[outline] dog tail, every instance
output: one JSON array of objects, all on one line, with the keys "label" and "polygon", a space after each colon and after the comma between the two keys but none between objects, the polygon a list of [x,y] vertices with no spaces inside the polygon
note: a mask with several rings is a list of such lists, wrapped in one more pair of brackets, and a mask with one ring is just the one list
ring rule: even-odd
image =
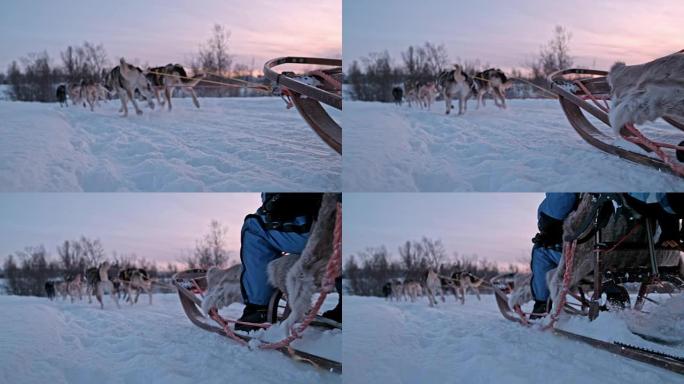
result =
[{"label": "dog tail", "polygon": [[120,69],[121,73],[125,76],[128,74],[129,70],[128,65],[123,57],[121,57],[120,60]]}]

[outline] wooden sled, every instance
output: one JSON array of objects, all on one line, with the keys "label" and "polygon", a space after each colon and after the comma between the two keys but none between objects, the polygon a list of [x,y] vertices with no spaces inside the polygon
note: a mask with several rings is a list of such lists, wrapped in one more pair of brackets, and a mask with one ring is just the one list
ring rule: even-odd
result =
[{"label": "wooden sled", "polygon": [[[202,301],[200,295],[204,293],[207,289],[206,270],[200,269],[194,269],[179,272],[173,276],[173,285],[177,288],[180,301],[185,314],[193,324],[204,330],[230,338],[224,329],[201,311]],[[307,362],[319,368],[337,373],[342,373],[342,363],[305,352],[289,346],[274,349],[298,361]],[[276,291],[271,298],[268,308],[267,317],[270,323],[275,323],[286,317],[289,311],[283,300],[282,292]],[[248,343],[253,338],[245,334],[236,332],[233,334]],[[322,327],[335,328],[326,322],[322,321],[311,325]]]},{"label": "wooden sled", "polygon": [[[551,85],[551,90],[557,95],[562,108],[571,125],[584,140],[593,146],[603,151],[638,164],[644,165],[682,177],[684,176],[678,168],[678,164],[673,164],[669,154],[664,159],[660,154],[656,157],[622,148],[611,143],[614,139],[601,131],[588,120],[584,113],[588,113],[609,127],[608,102],[610,98],[610,87],[608,83],[606,71],[583,69],[566,69],[551,74],[548,79]],[[679,130],[684,131],[684,123],[675,120],[665,115],[662,119]],[[654,153],[654,148],[639,143],[635,143],[647,153]],[[684,154],[681,150],[676,150],[677,157],[681,162]]]},{"label": "wooden sled", "polygon": [[[310,58],[303,57],[282,57],[268,61],[264,66],[264,75],[275,83],[281,94],[289,98],[292,103],[306,122],[323,141],[338,153],[342,154],[342,127],[330,117],[321,104],[325,104],[342,111],[341,81],[342,75],[341,65],[343,61],[336,59]],[[277,73],[274,69],[275,67],[284,64],[318,65],[335,67],[327,70],[313,71],[305,76],[300,76],[290,72]]]}]

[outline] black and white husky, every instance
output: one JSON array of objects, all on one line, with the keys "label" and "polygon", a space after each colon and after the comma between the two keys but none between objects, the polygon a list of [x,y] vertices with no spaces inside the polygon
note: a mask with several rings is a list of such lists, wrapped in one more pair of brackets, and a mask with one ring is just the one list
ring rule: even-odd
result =
[{"label": "black and white husky", "polygon": [[455,64],[453,69],[446,71],[442,71],[437,78],[437,83],[440,88],[446,104],[446,114],[449,114],[452,108],[452,98],[457,97],[459,101],[459,115],[464,114],[467,108],[467,100],[470,96],[474,87],[473,79],[469,76],[466,73],[460,65]]},{"label": "black and white husky", "polygon": [[201,74],[189,79],[183,66],[179,64],[168,64],[163,67],[148,68],[145,72],[146,77],[153,87],[155,95],[160,105],[164,106],[164,101],[160,100],[159,91],[163,89],[164,93],[165,101],[168,102],[168,109],[171,110],[171,97],[173,90],[177,87],[191,95],[194,104],[198,109],[200,106],[197,97],[193,89],[201,80],[205,76]]},{"label": "black and white husky", "polygon": [[129,64],[121,57],[120,65],[115,67],[105,76],[104,87],[110,92],[115,92],[120,98],[122,105],[120,112],[124,112],[124,117],[128,116],[128,109],[127,104],[130,99],[138,115],[143,113],[138,106],[135,100],[134,95],[137,89],[142,96],[146,99],[150,108],[154,110],[154,104],[152,99],[154,92],[151,84],[145,76],[141,68]]},{"label": "black and white husky", "polygon": [[477,98],[477,108],[479,109],[480,105],[485,106],[483,96],[488,93],[491,93],[495,104],[498,107],[504,109],[506,108],[505,90],[509,84],[508,79],[503,71],[497,68],[491,68],[476,74],[473,80],[473,92]]}]

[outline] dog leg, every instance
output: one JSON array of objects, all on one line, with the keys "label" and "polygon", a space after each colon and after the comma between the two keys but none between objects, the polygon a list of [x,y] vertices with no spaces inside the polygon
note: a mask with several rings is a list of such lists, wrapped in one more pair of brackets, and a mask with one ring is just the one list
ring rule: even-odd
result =
[{"label": "dog leg", "polygon": [[170,87],[165,87],[164,92],[165,97],[168,102],[168,110],[171,111],[172,107],[171,100],[171,96]]},{"label": "dog leg", "polygon": [[199,102],[197,98],[193,88],[189,87],[187,88],[189,92],[190,93],[193,100],[194,105],[199,109],[200,107]]},{"label": "dog leg", "polygon": [[123,110],[123,117],[127,117],[128,116],[127,99],[126,91],[122,90],[118,92],[120,100],[122,105],[120,111],[121,113]]},{"label": "dog leg", "polygon": [[446,107],[446,112],[447,116],[450,112],[451,108],[451,95],[447,92],[445,90],[444,95],[444,96]]},{"label": "dog leg", "polygon": [[137,115],[142,115],[143,113],[141,109],[138,106],[134,96],[132,93],[132,91],[127,89],[126,92],[134,107]]}]

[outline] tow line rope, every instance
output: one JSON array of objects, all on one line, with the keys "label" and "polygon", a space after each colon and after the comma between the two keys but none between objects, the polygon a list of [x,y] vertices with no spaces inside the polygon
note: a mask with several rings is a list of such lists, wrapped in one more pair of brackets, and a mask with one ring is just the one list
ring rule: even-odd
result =
[{"label": "tow line rope", "polygon": [[[336,218],[333,237],[333,252],[326,266],[326,272],[323,278],[321,290],[316,302],[311,308],[306,316],[296,329],[292,328],[288,337],[276,342],[262,342],[257,348],[264,349],[279,349],[283,347],[288,347],[294,340],[298,339],[316,317],[328,294],[334,289],[336,278],[340,275],[342,263],[341,249],[342,231],[342,213],[341,204],[337,203]],[[221,326],[228,337],[245,346],[249,343],[241,338],[231,329],[230,324],[241,324],[253,326],[266,329],[273,325],[269,323],[250,323],[221,317],[216,308],[212,308],[209,312],[209,316]]]},{"label": "tow line rope", "polygon": [[[212,84],[228,88],[243,88],[252,89],[269,93],[272,92],[272,87],[261,84],[254,83],[239,79],[223,77],[221,77],[228,81],[244,82],[244,85],[232,84],[217,81],[209,80],[203,78],[199,79],[200,83],[201,82]],[[146,71],[149,73],[161,76],[172,77],[183,79],[192,80],[198,80],[197,78],[191,78],[191,77],[174,74],[168,74],[160,72],[154,71]],[[178,85],[183,87],[183,84]]]}]

